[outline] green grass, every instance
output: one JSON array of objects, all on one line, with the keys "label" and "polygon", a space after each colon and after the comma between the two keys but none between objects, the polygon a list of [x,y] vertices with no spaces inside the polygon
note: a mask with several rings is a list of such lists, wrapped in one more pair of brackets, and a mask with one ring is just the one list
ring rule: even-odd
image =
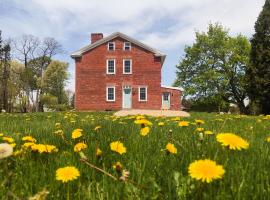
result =
[{"label": "green grass", "polygon": [[[113,117],[112,113],[37,113],[33,114],[0,114],[0,130],[4,135],[13,137],[17,144],[14,150],[20,149],[22,144],[21,138],[26,135],[30,135],[36,138],[38,143],[51,144],[58,148],[60,152],[49,154],[42,154],[31,152],[18,156],[13,156],[0,160],[0,199],[27,199],[45,188],[50,192],[46,199],[67,199],[67,192],[69,187],[70,199],[184,199],[268,199],[270,195],[270,143],[266,143],[266,138],[270,136],[270,120],[264,119],[262,115],[258,117],[230,115],[219,115],[204,113],[191,113],[191,117],[183,119],[192,122],[196,119],[202,119],[206,122],[201,127],[213,131],[214,135],[205,136],[203,141],[199,141],[199,135],[194,131],[199,125],[191,125],[187,127],[179,127],[177,122],[167,118],[157,118],[147,117],[153,124],[149,134],[143,138],[140,134],[140,125],[135,124],[134,120],[127,117],[119,118]],[[226,171],[223,178],[209,183],[203,183],[191,178],[188,173],[188,165],[195,160],[206,158],[211,159],[222,165]],[[116,181],[81,162],[79,154],[73,151],[74,144],[79,141],[85,141],[88,147],[84,152],[89,162],[113,175],[118,176],[112,165],[119,160],[130,173],[129,182]],[[223,147],[216,140],[215,135],[221,132],[232,132],[242,137],[250,143],[248,150],[234,151]],[[78,179],[65,184],[55,179],[55,172],[59,167],[76,166],[82,174]],[[110,150],[110,143],[117,140],[121,141],[127,148],[127,153],[120,155]],[[54,134],[56,122],[60,123],[65,135],[66,141]],[[176,155],[166,153],[165,147],[168,142],[174,143],[178,150]],[[83,129],[83,137],[75,140],[71,140],[71,132],[77,128]],[[103,152],[102,159],[97,159],[94,152],[98,146]],[[157,126],[158,122],[166,122],[164,127]],[[93,129],[99,125],[103,128],[97,131]],[[173,131],[169,135],[169,130]]]}]

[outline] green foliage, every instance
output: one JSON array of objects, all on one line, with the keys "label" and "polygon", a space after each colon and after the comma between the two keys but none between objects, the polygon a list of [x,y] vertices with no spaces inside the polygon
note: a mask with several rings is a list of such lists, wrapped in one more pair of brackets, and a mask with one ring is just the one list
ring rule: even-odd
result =
[{"label": "green foliage", "polygon": [[263,9],[260,14],[256,22],[255,27],[255,33],[251,40],[251,45],[250,64],[247,71],[247,87],[250,98],[252,102],[253,113],[255,109],[260,112],[265,114],[270,113],[270,1],[266,0]]},{"label": "green foliage", "polygon": [[[41,154],[28,151],[24,154],[0,160],[0,199],[27,199],[46,188],[49,192],[47,199],[55,199],[59,200],[66,199],[67,190],[68,186],[70,190],[70,199],[147,199],[197,199],[201,200],[216,199],[235,199],[239,200],[264,199],[270,195],[269,181],[270,145],[266,140],[269,135],[270,120],[260,116],[219,115],[204,113],[191,113],[191,117],[182,119],[192,122],[196,119],[203,119],[206,123],[199,126],[212,131],[215,135],[204,135],[204,140],[199,140],[199,134],[195,131],[198,125],[192,125],[185,127],[178,127],[178,122],[167,118],[159,118],[149,117],[148,119],[153,123],[149,135],[143,137],[139,134],[140,128],[130,117],[115,117],[107,113],[67,113],[60,112],[56,113],[10,114],[0,114],[0,132],[15,139],[16,145],[15,150],[21,150],[23,136],[30,135],[36,138],[38,143],[55,145],[59,149],[58,153],[46,154]],[[225,172],[224,177],[211,183],[203,183],[191,178],[188,174],[188,165],[197,159],[211,159],[224,166]],[[124,168],[130,172],[129,178],[130,182],[116,181],[94,169],[89,167],[80,161],[80,156],[72,150],[75,143],[84,141],[88,146],[84,153],[92,164],[116,176],[117,172],[111,167],[117,161],[121,162]],[[232,132],[239,135],[250,143],[248,150],[234,151],[222,146],[216,140],[216,134],[221,132]],[[63,184],[55,179],[55,172],[59,167],[75,166],[79,169],[81,176],[76,180]],[[116,140],[120,140],[127,147],[127,153],[120,155],[111,151],[109,143]],[[165,153],[165,147],[168,142],[174,143],[178,151],[175,155]],[[83,129],[83,136],[75,140],[71,139],[71,132],[77,128]],[[56,122],[60,123],[60,129],[64,132],[63,137],[54,133],[59,127],[54,126]],[[102,158],[98,159],[94,154],[98,146],[103,152]],[[165,122],[165,126],[159,127],[158,122]],[[98,131],[93,130],[97,126],[102,126]]]},{"label": "green foliage", "polygon": [[245,82],[244,78],[246,66],[249,60],[250,45],[248,39],[240,34],[235,37],[229,37],[228,30],[219,24],[210,24],[206,33],[204,32],[196,32],[196,40],[192,46],[185,47],[185,53],[184,57],[177,66],[177,78],[174,85],[177,86],[182,86],[185,90],[185,95],[197,98],[215,96],[227,102],[236,103],[243,112],[245,111],[244,100],[247,96],[245,89],[244,90]]},{"label": "green foliage", "polygon": [[220,98],[221,97],[217,95],[215,96],[203,97],[195,99],[190,99],[188,100],[190,104],[190,110],[192,111],[209,112],[228,112],[229,108],[229,103]]}]

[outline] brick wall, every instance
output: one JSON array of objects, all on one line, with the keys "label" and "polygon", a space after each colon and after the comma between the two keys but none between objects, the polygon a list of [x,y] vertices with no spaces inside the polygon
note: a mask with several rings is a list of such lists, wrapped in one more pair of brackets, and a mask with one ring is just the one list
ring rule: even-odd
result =
[{"label": "brick wall", "polygon": [[[115,51],[107,51],[107,43],[99,46],[83,54],[82,57],[75,60],[76,64],[76,80],[75,87],[76,93],[75,106],[77,110],[117,110],[122,108],[122,89],[123,85],[128,85],[132,87],[132,108],[139,109],[161,109],[161,62],[160,58],[155,57],[153,53],[133,44],[132,43],[131,51],[123,51],[123,44],[124,40],[120,38],[116,38],[111,41],[115,42]],[[106,86],[115,86],[116,90],[116,102],[106,102]],[[106,74],[106,59],[116,59],[116,74],[110,75]],[[138,86],[147,86],[148,94],[148,101],[144,102],[138,102]],[[123,74],[123,59],[132,59],[132,74]]]},{"label": "brick wall", "polygon": [[167,92],[170,93],[170,110],[181,110],[181,102],[182,92],[179,90],[166,88],[162,87],[161,90],[162,94],[163,92]]}]

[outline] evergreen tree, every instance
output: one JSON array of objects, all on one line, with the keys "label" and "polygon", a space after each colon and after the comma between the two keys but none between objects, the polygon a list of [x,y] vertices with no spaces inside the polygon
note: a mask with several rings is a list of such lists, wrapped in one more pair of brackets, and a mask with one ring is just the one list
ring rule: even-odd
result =
[{"label": "evergreen tree", "polygon": [[250,100],[251,100],[251,108],[257,107],[259,111],[264,114],[270,114],[270,0],[266,0],[263,9],[260,14],[255,24],[255,33],[251,40],[251,45],[250,64],[247,70],[247,88]]}]

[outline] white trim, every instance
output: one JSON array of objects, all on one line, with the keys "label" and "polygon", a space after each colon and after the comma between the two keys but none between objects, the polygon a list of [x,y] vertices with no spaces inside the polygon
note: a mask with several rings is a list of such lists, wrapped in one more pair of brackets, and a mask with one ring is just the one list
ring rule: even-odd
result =
[{"label": "white trim", "polygon": [[[115,42],[108,42],[107,45],[107,50],[110,51],[115,51]],[[109,48],[109,44],[112,43],[113,45],[113,50],[110,50]]]},{"label": "white trim", "polygon": [[[106,89],[106,101],[110,102],[114,102],[116,98],[115,94],[116,96],[115,86],[107,86]],[[113,88],[114,90],[114,99],[113,100],[109,100],[108,97],[108,88]]]},{"label": "white trim", "polygon": [[[142,102],[146,102],[148,99],[148,87],[146,86],[139,86],[138,89],[138,101]],[[145,100],[141,100],[140,98],[140,94],[141,88],[145,88],[145,95],[146,99]]]},{"label": "white trim", "polygon": [[120,37],[127,41],[128,41],[141,47],[142,48],[154,53],[155,56],[160,57],[161,57],[161,63],[163,64],[166,57],[167,56],[163,53],[147,45],[142,43],[137,40],[130,37],[124,34],[119,32],[116,32],[92,44],[90,44],[72,53],[71,56],[73,58],[77,58],[82,56],[82,54],[90,50],[111,40],[117,37]]},{"label": "white trim", "polygon": [[[132,59],[123,59],[123,74],[132,74]],[[125,61],[126,61],[129,60],[130,62],[130,72],[128,73],[125,72]]]},{"label": "white trim", "polygon": [[177,87],[167,86],[161,85],[162,88],[173,89],[183,91],[185,90],[181,87]]},{"label": "white trim", "polygon": [[[131,51],[131,46],[131,42],[124,42],[123,49],[125,51]],[[130,47],[128,50],[125,49],[126,45],[126,43],[129,43],[130,44],[129,48]]]},{"label": "white trim", "polygon": [[[106,62],[106,74],[116,74],[116,59],[107,59]],[[114,73],[108,71],[109,65],[108,66],[109,61],[110,61],[113,60],[114,62]]]}]

